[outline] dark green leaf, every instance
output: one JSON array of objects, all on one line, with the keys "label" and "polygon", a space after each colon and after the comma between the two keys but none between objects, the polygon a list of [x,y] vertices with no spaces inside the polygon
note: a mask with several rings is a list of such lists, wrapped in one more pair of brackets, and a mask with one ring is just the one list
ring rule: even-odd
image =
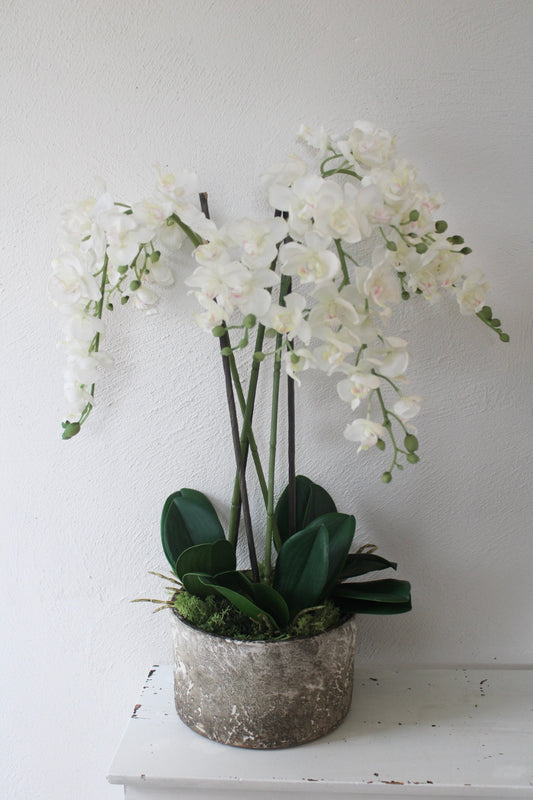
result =
[{"label": "dark green leaf", "polygon": [[289,610],[286,602],[282,595],[271,586],[264,583],[252,583],[253,597],[254,601],[260,608],[265,610],[270,616],[274,618],[280,628],[284,628],[288,625],[290,618]]},{"label": "dark green leaf", "polygon": [[[241,573],[235,572],[232,576],[227,578],[223,575],[216,576],[215,578],[203,577],[199,577],[199,582],[208,590],[210,594],[218,594],[224,597],[243,613],[247,616],[257,621],[261,621],[266,618],[272,628],[277,629],[280,627],[274,618],[265,609],[261,608],[250,599],[234,589],[229,587],[235,585],[235,576]],[[241,575],[244,581],[248,580]]]},{"label": "dark green leaf", "polygon": [[300,531],[285,541],[280,549],[276,565],[274,580],[274,587],[285,599],[289,608],[291,618],[302,609],[317,605],[322,594],[328,578],[329,562],[329,535],[326,526],[321,524],[317,527]]},{"label": "dark green leaf", "polygon": [[343,601],[335,601],[343,611],[359,614],[378,615],[389,615],[406,613],[412,610],[412,605],[410,600],[403,603],[383,603],[359,600],[360,601]]},{"label": "dark green leaf", "polygon": [[[335,503],[326,490],[306,477],[299,475],[296,479],[296,522],[295,531],[302,530],[318,517],[327,513],[336,511]],[[275,511],[275,517],[282,542],[289,538],[289,487],[287,486],[279,498]]]},{"label": "dark green leaf", "polygon": [[215,593],[211,589],[202,582],[202,579],[210,580],[211,576],[201,573],[188,573],[182,576],[183,585],[186,591],[201,598],[205,598]]},{"label": "dark green leaf", "polygon": [[219,539],[213,542],[195,545],[184,550],[177,559],[175,570],[176,575],[180,578],[187,573],[202,573],[211,575],[236,569],[235,551],[231,543],[225,539]]},{"label": "dark green leaf", "polygon": [[340,576],[342,581],[350,577],[356,577],[371,572],[388,568],[397,569],[397,564],[386,559],[371,553],[356,553],[348,555]]},{"label": "dark green leaf", "polygon": [[402,602],[410,599],[410,584],[406,581],[395,579],[384,579],[375,581],[342,583],[335,589],[335,596],[376,601],[377,602]]},{"label": "dark green leaf", "polygon": [[183,489],[174,493],[167,498],[163,510],[161,520],[161,533],[163,549],[168,561],[174,569],[178,558],[183,551],[189,547],[226,538],[216,513],[210,501],[200,492],[189,489]]}]

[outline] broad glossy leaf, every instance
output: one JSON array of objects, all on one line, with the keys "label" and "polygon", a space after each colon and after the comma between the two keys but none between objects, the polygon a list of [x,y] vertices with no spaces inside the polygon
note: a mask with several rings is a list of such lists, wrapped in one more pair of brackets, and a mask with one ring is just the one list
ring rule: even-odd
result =
[{"label": "broad glossy leaf", "polygon": [[397,569],[397,563],[389,561],[384,558],[371,553],[356,553],[348,555],[340,576],[341,581],[351,577],[356,577],[371,572],[388,568]]},{"label": "broad glossy leaf", "polygon": [[412,605],[411,600],[401,603],[384,603],[360,600],[354,600],[350,601],[341,599],[334,601],[342,610],[350,613],[374,615],[390,615],[406,613],[412,610]]},{"label": "broad glossy leaf", "polygon": [[186,573],[182,578],[184,589],[188,592],[203,599],[213,594],[212,590],[202,582],[202,578],[210,580],[211,576],[201,573]]},{"label": "broad glossy leaf", "polygon": [[178,558],[183,551],[192,546],[226,538],[213,506],[206,496],[196,490],[182,489],[168,497],[164,505],[161,520],[161,535],[164,554],[174,570]]},{"label": "broad glossy leaf", "polygon": [[367,582],[344,583],[337,586],[333,595],[336,602],[341,608],[355,613],[384,614],[404,613],[411,610],[411,601],[410,584],[406,581],[394,579],[387,579]]},{"label": "broad glossy leaf", "polygon": [[280,549],[276,565],[274,580],[274,587],[286,600],[290,612],[291,618],[301,610],[318,604],[320,600],[328,578],[329,564],[329,535],[326,526],[322,524],[317,527],[310,528],[300,531],[285,541]]},{"label": "broad glossy leaf", "polygon": [[252,581],[240,571],[232,571],[216,575],[214,580],[218,585],[235,591],[251,601],[275,620],[279,627],[285,627],[289,621],[289,611],[286,603],[281,594],[268,584]]},{"label": "broad glossy leaf", "polygon": [[[233,585],[233,576],[227,579],[221,575],[214,578],[204,577],[198,579],[211,594],[218,594],[224,597],[243,613],[247,616],[259,622],[266,617],[273,628],[278,630],[279,626],[273,616],[250,599],[234,589],[225,584]],[[241,573],[234,573],[235,576]]]},{"label": "broad glossy leaf", "polygon": [[261,608],[268,612],[270,616],[274,618],[281,629],[288,625],[290,618],[289,610],[286,602],[282,595],[271,586],[266,583],[252,583],[253,598],[255,603]]},{"label": "broad glossy leaf", "polygon": [[225,539],[219,539],[213,542],[195,545],[184,550],[177,559],[175,570],[176,575],[180,578],[187,573],[203,573],[209,575],[214,575],[218,573],[236,569],[236,560],[234,548],[230,542]]},{"label": "broad glossy leaf", "polygon": [[[335,503],[326,490],[306,477],[299,475],[296,479],[296,524],[295,531],[302,530],[318,517],[327,513],[336,511]],[[278,528],[282,541],[286,541],[289,537],[289,487],[287,486],[281,495],[276,506],[275,515]]]}]

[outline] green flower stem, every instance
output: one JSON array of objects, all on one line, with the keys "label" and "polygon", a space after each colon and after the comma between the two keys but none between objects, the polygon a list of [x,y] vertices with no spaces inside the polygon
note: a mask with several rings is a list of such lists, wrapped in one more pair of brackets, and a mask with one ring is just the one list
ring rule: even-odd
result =
[{"label": "green flower stem", "polygon": [[[253,582],[259,582],[259,572],[252,527],[246,482],[245,465],[242,455],[241,448],[237,415],[233,390],[233,380],[231,370],[230,357],[223,353],[232,351],[227,330],[219,340],[221,350],[226,392],[236,464],[238,474],[243,516]],[[205,216],[209,218],[208,202],[206,193],[201,193],[199,197],[202,210]],[[190,233],[195,237],[197,236],[189,229]]]},{"label": "green flower stem", "polygon": [[289,514],[289,535],[293,535],[296,531],[296,469],[295,465],[296,451],[295,420],[295,400],[294,379],[289,375],[287,375],[287,399],[288,421],[288,460]]},{"label": "green flower stem", "polygon": [[361,176],[354,171],[346,168],[339,168],[337,169],[333,169],[322,172],[322,177],[325,178],[335,174],[340,174],[338,173],[346,174],[350,176],[355,178],[360,181],[362,180],[362,176]]},{"label": "green flower stem", "polygon": [[[342,158],[342,154],[334,152],[333,150],[333,154],[329,156],[324,159],[320,166],[320,171],[322,176],[326,175],[325,174],[325,170],[324,168],[327,163],[333,160],[340,158]],[[345,164],[346,162],[347,161],[342,162]]]},{"label": "green flower stem", "polygon": [[[252,422],[260,363],[253,360],[246,403],[234,356],[229,357],[233,380],[243,418],[240,439],[242,457],[246,468],[249,449],[251,450],[260,486],[266,506],[267,502],[268,490],[254,435],[252,429]],[[228,539],[236,546],[241,510],[239,478],[236,474],[231,507]],[[265,326],[259,326],[256,339],[255,352],[261,351],[263,343]]]},{"label": "green flower stem", "polygon": [[339,239],[335,239],[334,241],[340,260],[343,277],[343,279],[340,285],[340,290],[346,285],[350,284],[350,280],[348,271],[347,267],[345,254]]},{"label": "green flower stem", "polygon": [[[275,520],[274,513],[275,464],[277,441],[277,431],[281,362],[281,353],[283,334],[278,333],[276,337],[276,352],[274,360],[271,411],[271,421],[269,455],[268,489],[267,512],[267,526],[265,546],[265,558],[264,562],[265,578],[268,582],[271,578],[272,566],[271,561],[273,533]],[[288,276],[283,276],[280,287],[279,304],[284,306],[284,299],[291,281]]]},{"label": "green flower stem", "polygon": [[[227,398],[236,463],[238,473],[241,502],[251,568],[254,582],[259,582],[259,572],[252,528],[245,474],[245,464],[242,455],[233,387],[230,362],[230,357],[223,354],[222,358]],[[221,351],[230,346],[229,334],[225,333],[219,340]]]},{"label": "green flower stem", "polygon": [[197,234],[188,226],[183,222],[177,214],[172,214],[169,218],[183,230],[195,247],[201,246],[204,242],[202,238]]},{"label": "green flower stem", "polygon": [[[396,385],[393,381],[386,376],[380,373],[373,369],[372,368],[371,372],[374,376],[375,375],[381,379],[385,380],[397,393],[401,395],[401,391]],[[392,415],[392,412],[388,412],[391,413]]]},{"label": "green flower stem", "polygon": [[[266,508],[268,508],[268,490],[254,436],[251,427],[260,365],[260,361],[254,358],[252,362],[247,400],[245,404],[242,387],[234,358],[232,364],[232,374],[243,417],[243,422],[240,439],[243,458],[246,466],[249,448],[251,449],[261,490]],[[238,473],[235,478],[230,517],[228,538],[235,546],[237,541],[241,509]],[[262,353],[265,333],[265,327],[259,323],[256,338],[254,353]],[[273,524],[273,536],[277,548],[281,547],[281,541],[275,518]],[[271,263],[270,269],[275,272],[277,257]],[[282,212],[275,210],[275,217],[281,216]]]}]

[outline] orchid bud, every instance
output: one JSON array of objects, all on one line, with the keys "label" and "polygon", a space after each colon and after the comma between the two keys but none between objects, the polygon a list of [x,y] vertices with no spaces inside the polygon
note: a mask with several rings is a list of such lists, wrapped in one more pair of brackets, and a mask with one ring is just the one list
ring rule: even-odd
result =
[{"label": "orchid bud", "polygon": [[159,251],[155,251],[151,253],[149,257],[151,262],[156,264],[159,260],[161,255]]},{"label": "orchid bud", "polygon": [[407,457],[407,461],[410,463],[414,464],[419,462],[420,460],[419,456],[414,453],[409,453]]},{"label": "orchid bud", "polygon": [[403,300],[408,300],[410,299],[410,295],[408,291],[407,290],[403,290],[401,294],[402,301]]},{"label": "orchid bud", "polygon": [[124,305],[128,302],[129,298],[129,296],[127,295],[123,295],[121,298],[121,304]]},{"label": "orchid bud", "polygon": [[448,226],[447,222],[444,220],[437,220],[435,224],[435,229],[437,233],[441,234],[443,233],[447,230]]},{"label": "orchid bud", "polygon": [[390,240],[388,240],[386,245],[387,249],[394,252],[397,251],[397,247],[396,243]]},{"label": "orchid bud", "polygon": [[221,354],[226,357],[228,357],[232,355],[232,351],[231,347],[223,347],[221,350]]},{"label": "orchid bud", "polygon": [[215,337],[220,338],[226,333],[226,329],[225,326],[219,325],[213,327],[212,332],[212,333]]},{"label": "orchid bud", "polygon": [[414,222],[416,222],[419,218],[419,211],[415,209],[414,209],[410,212],[409,217],[409,221]]},{"label": "orchid bud", "polygon": [[392,474],[388,471],[387,471],[382,474],[381,478],[382,482],[386,483],[390,483],[392,479]]},{"label": "orchid bud", "polygon": [[129,268],[128,265],[122,265],[117,268],[118,273],[122,275],[123,275],[127,272]]},{"label": "orchid bud", "polygon": [[260,363],[261,362],[265,359],[265,355],[264,353],[260,351],[256,351],[253,357],[255,361]]},{"label": "orchid bud", "polygon": [[467,255],[472,253],[472,249],[469,247],[465,247],[460,250],[460,254]]},{"label": "orchid bud", "polygon": [[415,249],[418,254],[422,254],[426,253],[428,249],[427,245],[423,242],[421,242],[416,245]]},{"label": "orchid bud", "polygon": [[140,288],[141,284],[140,281],[136,280],[134,280],[130,282],[130,290],[132,291],[136,291]]},{"label": "orchid bud", "polygon": [[248,315],[244,317],[243,322],[244,327],[250,329],[254,327],[256,323],[257,320],[255,315],[253,314],[248,314]]},{"label": "orchid bud", "polygon": [[79,422],[72,422],[68,421],[62,423],[63,430],[62,439],[67,440],[79,433],[81,426]]},{"label": "orchid bud", "polygon": [[412,434],[406,434],[404,441],[404,445],[407,451],[411,453],[417,450],[419,446],[418,440],[416,436]]},{"label": "orchid bud", "polygon": [[384,440],[380,439],[378,439],[376,443],[376,447],[381,451],[385,450],[386,445]]}]

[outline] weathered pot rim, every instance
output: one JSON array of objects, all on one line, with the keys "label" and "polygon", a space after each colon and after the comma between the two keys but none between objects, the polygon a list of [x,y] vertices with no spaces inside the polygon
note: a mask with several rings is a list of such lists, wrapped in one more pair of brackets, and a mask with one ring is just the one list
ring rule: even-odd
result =
[{"label": "weathered pot rim", "polygon": [[176,620],[193,631],[208,637],[222,641],[245,645],[262,646],[280,645],[280,646],[302,642],[311,641],[316,638],[326,636],[351,623],[355,624],[356,615],[352,614],[344,618],[336,625],[324,631],[305,637],[290,637],[282,639],[241,639],[224,636],[206,631],[195,626],[181,616],[175,607],[171,607],[171,611]]}]

